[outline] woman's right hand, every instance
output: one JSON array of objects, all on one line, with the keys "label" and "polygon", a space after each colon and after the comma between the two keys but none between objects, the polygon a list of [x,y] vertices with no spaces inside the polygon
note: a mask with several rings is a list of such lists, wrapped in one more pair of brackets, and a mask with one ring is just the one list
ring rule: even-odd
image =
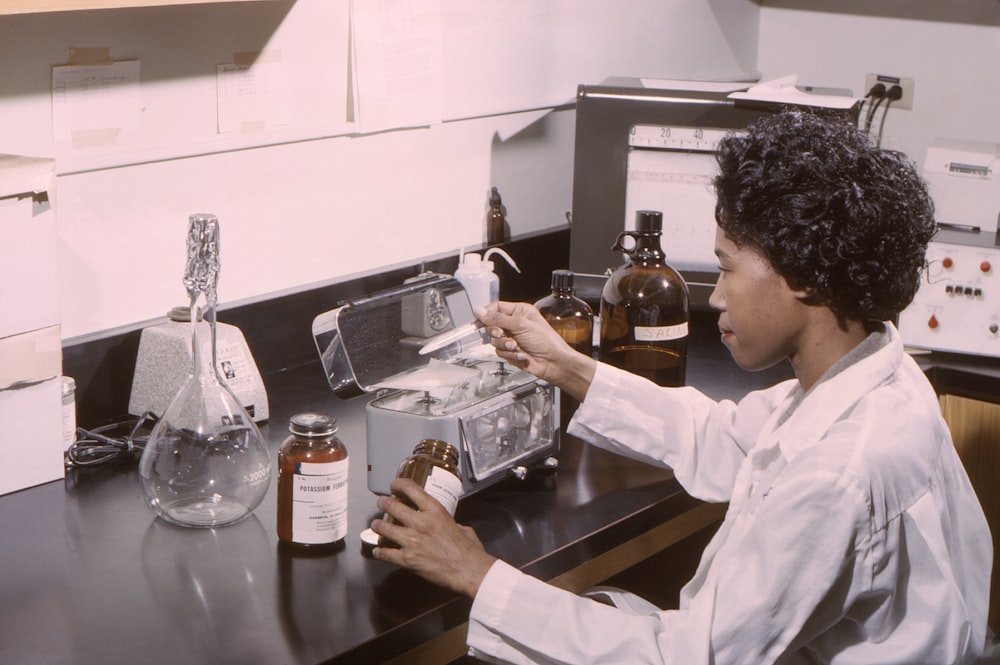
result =
[{"label": "woman's right hand", "polygon": [[538,377],[555,385],[580,401],[584,398],[596,371],[596,362],[590,357],[578,352],[568,345],[531,304],[500,301],[476,310],[476,316],[488,329],[498,356]]}]

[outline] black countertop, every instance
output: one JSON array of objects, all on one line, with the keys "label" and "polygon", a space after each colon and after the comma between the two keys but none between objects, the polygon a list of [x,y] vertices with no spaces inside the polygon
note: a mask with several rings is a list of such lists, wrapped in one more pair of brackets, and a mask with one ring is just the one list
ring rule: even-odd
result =
[{"label": "black countertop", "polygon": [[[377,663],[466,621],[470,602],[392,566],[361,555],[360,533],[377,514],[374,495],[366,489],[364,413],[367,396],[341,400],[330,392],[318,362],[265,376],[272,416],[261,428],[273,457],[287,433],[286,425],[293,412],[314,410],[333,414],[340,423],[339,435],[350,451],[349,529],[344,550],[325,556],[303,556],[287,552],[277,544],[275,475],[266,498],[248,520],[220,529],[186,529],[159,521],[143,499],[134,461],[70,471],[66,479],[0,497],[0,571],[0,662],[27,665],[142,663],[146,664]],[[456,518],[473,526],[491,553],[548,580],[698,504],[680,489],[671,473],[592,448],[564,435],[557,473],[506,481],[461,501]],[[687,381],[718,397],[734,397],[788,374],[786,368],[753,375],[739,371],[716,340],[691,346]]]},{"label": "black countertop", "polygon": [[[313,410],[331,413],[340,421],[340,436],[351,452],[349,532],[344,550],[324,556],[295,556],[277,545],[274,476],[267,497],[248,520],[220,529],[186,529],[161,522],[144,502],[134,462],[70,471],[64,482],[54,482],[0,497],[0,662],[24,665],[99,664],[256,664],[379,663],[465,622],[471,603],[393,566],[362,556],[359,535],[377,513],[374,496],[366,489],[364,411],[366,396],[341,401],[330,392],[317,362],[266,376],[272,419],[261,428],[273,457],[286,433],[287,419],[295,412]],[[670,473],[564,438],[557,473],[507,481],[461,501],[456,518],[473,526],[491,553],[548,580],[698,505],[680,489]],[[738,369],[710,329],[695,330],[689,351],[688,382],[716,398],[734,398],[792,375],[786,364],[754,375]],[[964,385],[968,362],[940,363],[927,356],[920,360],[930,377],[936,372],[955,385]],[[1000,369],[990,363],[976,387],[996,395]]]}]

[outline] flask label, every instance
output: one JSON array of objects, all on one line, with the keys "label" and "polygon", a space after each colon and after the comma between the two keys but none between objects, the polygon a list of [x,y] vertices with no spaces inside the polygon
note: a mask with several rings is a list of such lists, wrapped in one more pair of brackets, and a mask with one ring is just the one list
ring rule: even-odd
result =
[{"label": "flask label", "polygon": [[462,483],[458,477],[444,469],[437,467],[432,467],[424,484],[424,488],[427,493],[441,503],[449,514],[454,516],[462,489]]},{"label": "flask label", "polygon": [[345,537],[347,529],[348,477],[348,460],[344,459],[325,463],[297,463],[292,485],[292,541],[305,544],[321,544],[335,542]]},{"label": "flask label", "polygon": [[669,326],[636,326],[634,329],[634,336],[637,341],[669,341],[684,338],[688,336],[688,322]]}]

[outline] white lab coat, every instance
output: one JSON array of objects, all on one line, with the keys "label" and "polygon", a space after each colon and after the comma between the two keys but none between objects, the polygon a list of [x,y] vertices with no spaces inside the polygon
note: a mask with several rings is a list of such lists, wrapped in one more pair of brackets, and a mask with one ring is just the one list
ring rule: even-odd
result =
[{"label": "white lab coat", "polygon": [[903,348],[894,326],[887,324],[885,333],[875,333],[841,363],[847,367],[823,379],[805,396],[795,379],[749,395],[738,403],[713,401],[693,388],[666,389],[602,364],[570,431],[601,447],[671,468],[688,493],[707,501],[731,501],[724,523],[705,551],[695,576],[682,590],[680,609],[636,616],[553,587],[498,561],[486,577],[471,610],[468,644],[477,657],[518,663],[727,665],[738,664],[932,665],[962,663],[979,654],[985,645],[992,548],[985,517],[953,447],[932,387]]}]

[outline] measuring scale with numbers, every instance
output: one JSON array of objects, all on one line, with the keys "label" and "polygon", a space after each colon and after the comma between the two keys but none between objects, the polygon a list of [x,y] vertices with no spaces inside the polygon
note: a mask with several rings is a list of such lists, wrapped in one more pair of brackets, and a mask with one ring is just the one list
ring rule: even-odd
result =
[{"label": "measuring scale with numbers", "polygon": [[679,270],[713,271],[717,264],[714,252],[715,225],[714,218],[715,194],[711,184],[717,169],[715,152],[719,142],[729,130],[701,127],[650,125],[637,124],[631,127],[628,143],[626,202],[626,230],[635,229],[631,223],[637,211],[649,209],[667,211],[663,220],[663,236],[670,240],[663,249],[669,262]]}]

